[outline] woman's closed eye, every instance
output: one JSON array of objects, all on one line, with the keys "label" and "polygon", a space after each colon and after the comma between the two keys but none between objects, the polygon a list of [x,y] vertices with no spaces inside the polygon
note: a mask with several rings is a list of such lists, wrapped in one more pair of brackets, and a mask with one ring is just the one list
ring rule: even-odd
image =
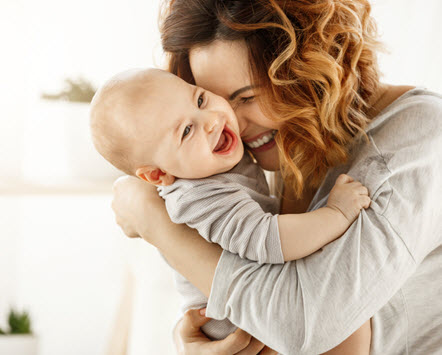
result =
[{"label": "woman's closed eye", "polygon": [[252,96],[241,97],[237,98],[233,103],[232,106],[235,111],[240,105],[246,104],[253,103],[256,97],[256,95],[250,95]]},{"label": "woman's closed eye", "polygon": [[245,104],[251,102],[255,99],[255,96],[253,95],[251,96],[245,97],[241,97],[240,99],[240,103]]},{"label": "woman's closed eye", "polygon": [[182,139],[183,140],[191,131],[192,125],[187,125],[184,130],[183,132]]}]

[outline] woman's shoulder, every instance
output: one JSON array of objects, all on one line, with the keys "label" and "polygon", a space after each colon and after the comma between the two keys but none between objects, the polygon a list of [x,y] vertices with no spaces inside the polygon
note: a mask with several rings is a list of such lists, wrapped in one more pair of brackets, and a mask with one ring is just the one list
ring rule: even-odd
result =
[{"label": "woman's shoulder", "polygon": [[417,159],[427,152],[440,147],[442,139],[442,95],[430,91],[422,88],[415,88],[404,93],[382,110],[370,123],[365,130],[370,140],[371,144],[375,146],[376,150],[384,156],[398,156],[402,154],[408,160],[413,158]]},{"label": "woman's shoulder", "polygon": [[399,110],[397,109],[408,110],[413,110],[413,108],[417,106],[424,107],[434,110],[441,113],[442,109],[442,95],[422,87],[415,87],[411,89],[406,91],[398,97],[391,103],[381,111],[380,115],[385,114],[389,112],[394,112]]},{"label": "woman's shoulder", "polygon": [[[398,97],[382,110],[370,123],[366,128],[366,132],[372,135],[379,135],[381,139],[386,136],[390,140],[389,136],[410,136],[415,136],[422,131],[428,132],[429,129],[441,128],[442,120],[442,95],[423,88],[418,87],[407,91]],[[437,129],[433,133],[438,134]]]},{"label": "woman's shoulder", "polygon": [[[368,139],[361,135],[349,147],[349,158],[346,164],[330,170],[322,187],[324,189],[323,194],[316,197],[323,198],[329,192],[339,174],[346,173],[363,183],[373,194],[375,199],[383,192],[389,192],[393,186],[399,190],[405,188],[415,179],[427,179],[427,186],[432,185],[425,175],[438,176],[442,167],[440,163],[440,151],[442,151],[442,96],[421,88],[415,88],[406,92],[384,108],[366,128]],[[378,209],[381,211],[388,206],[389,193],[385,193],[385,203]]]}]

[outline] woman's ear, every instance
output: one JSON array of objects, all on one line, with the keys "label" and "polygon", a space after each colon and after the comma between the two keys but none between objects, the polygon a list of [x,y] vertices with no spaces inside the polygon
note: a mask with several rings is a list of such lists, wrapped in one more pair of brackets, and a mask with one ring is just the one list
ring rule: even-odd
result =
[{"label": "woman's ear", "polygon": [[171,184],[175,181],[175,177],[164,171],[156,167],[152,166],[144,166],[136,170],[136,175],[140,178],[154,185],[166,186]]}]

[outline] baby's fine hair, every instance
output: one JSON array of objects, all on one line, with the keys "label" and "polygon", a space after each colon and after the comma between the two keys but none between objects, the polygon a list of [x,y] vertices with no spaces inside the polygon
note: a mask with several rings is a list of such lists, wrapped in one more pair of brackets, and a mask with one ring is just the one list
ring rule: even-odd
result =
[{"label": "baby's fine hair", "polygon": [[132,154],[132,149],[134,142],[133,132],[124,127],[122,119],[128,120],[128,115],[123,114],[131,104],[132,96],[141,85],[148,85],[152,82],[154,73],[157,69],[133,69],[118,74],[113,77],[103,84],[95,94],[91,103],[90,114],[90,126],[92,141],[97,151],[108,161],[118,169],[129,175],[135,176],[135,170],[138,166]]}]

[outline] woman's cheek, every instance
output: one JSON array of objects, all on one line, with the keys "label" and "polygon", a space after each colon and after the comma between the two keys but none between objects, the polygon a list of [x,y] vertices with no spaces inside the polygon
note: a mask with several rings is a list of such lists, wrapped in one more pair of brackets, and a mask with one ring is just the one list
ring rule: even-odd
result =
[{"label": "woman's cheek", "polygon": [[259,104],[256,98],[253,102],[245,103],[239,105],[235,111],[238,119],[240,131],[241,132],[248,126],[254,126],[259,129],[278,129],[280,125],[267,118],[262,111]]}]

